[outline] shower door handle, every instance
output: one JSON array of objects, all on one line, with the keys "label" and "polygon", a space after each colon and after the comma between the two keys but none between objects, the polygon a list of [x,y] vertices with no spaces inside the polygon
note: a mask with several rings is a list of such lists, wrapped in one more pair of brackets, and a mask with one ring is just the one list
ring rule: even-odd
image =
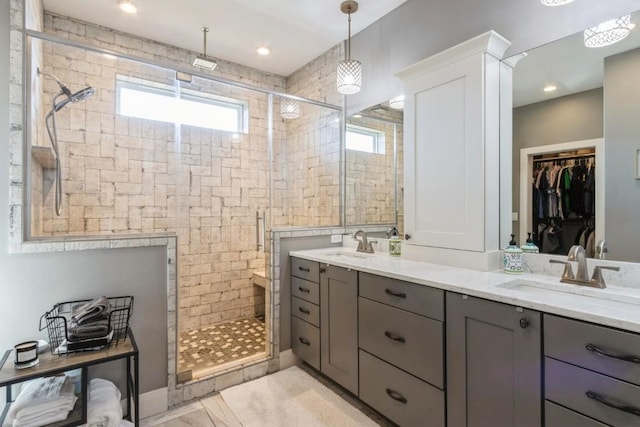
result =
[{"label": "shower door handle", "polygon": [[264,245],[265,211],[260,212],[260,210],[256,210],[256,250],[258,251],[262,250],[263,252],[265,248]]}]

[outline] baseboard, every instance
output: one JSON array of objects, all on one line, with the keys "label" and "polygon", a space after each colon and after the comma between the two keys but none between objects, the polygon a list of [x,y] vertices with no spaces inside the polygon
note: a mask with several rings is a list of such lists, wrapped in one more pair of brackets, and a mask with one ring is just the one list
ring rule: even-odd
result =
[{"label": "baseboard", "polygon": [[168,388],[164,387],[147,392],[140,395],[140,419],[166,412],[168,409]]},{"label": "baseboard", "polygon": [[291,349],[280,352],[279,358],[280,364],[280,370],[283,370],[295,365],[296,365],[297,361],[297,356],[294,355]]}]

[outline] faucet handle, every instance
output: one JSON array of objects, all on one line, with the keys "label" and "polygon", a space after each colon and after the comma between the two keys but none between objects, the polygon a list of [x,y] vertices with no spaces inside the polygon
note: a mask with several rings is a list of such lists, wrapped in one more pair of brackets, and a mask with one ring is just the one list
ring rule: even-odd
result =
[{"label": "faucet handle", "polygon": [[553,264],[563,264],[565,267],[562,275],[562,279],[574,279],[575,277],[573,272],[572,269],[571,263],[567,261],[558,260],[554,259],[550,259],[549,262]]},{"label": "faucet handle", "polygon": [[619,271],[621,267],[613,266],[595,266],[594,269],[591,281],[592,283],[600,288],[605,288],[606,286],[601,270],[605,269],[608,270]]}]

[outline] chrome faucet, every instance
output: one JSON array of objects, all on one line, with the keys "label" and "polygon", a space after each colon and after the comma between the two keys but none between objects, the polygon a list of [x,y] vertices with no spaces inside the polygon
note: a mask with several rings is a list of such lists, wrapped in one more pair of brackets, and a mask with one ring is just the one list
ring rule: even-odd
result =
[{"label": "chrome faucet", "polygon": [[[353,235],[353,239],[358,241],[358,245],[356,251],[366,253],[374,253],[374,250],[372,244],[378,241],[369,241],[367,237],[367,233],[361,229],[356,231]],[[358,239],[359,236],[362,239]]]},{"label": "chrome faucet", "polygon": [[[588,278],[588,270],[586,253],[583,247],[579,245],[573,245],[568,252],[568,261],[565,261],[550,259],[550,263],[564,264],[565,268],[561,280],[561,282],[600,288],[606,288],[606,286],[601,270],[605,269],[619,271],[619,267],[609,266],[597,266],[594,268],[593,275],[591,279]],[[569,261],[576,261],[578,265],[575,278]]]}]

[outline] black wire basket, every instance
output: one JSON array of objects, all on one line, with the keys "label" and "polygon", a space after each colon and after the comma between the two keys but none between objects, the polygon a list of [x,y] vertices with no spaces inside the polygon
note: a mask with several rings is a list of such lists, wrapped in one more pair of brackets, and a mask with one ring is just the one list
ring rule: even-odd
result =
[{"label": "black wire basket", "polygon": [[76,352],[102,349],[126,340],[129,320],[132,315],[134,296],[107,297],[109,305],[108,324],[108,334],[102,337],[80,340],[72,340],[69,335],[72,313],[75,308],[93,300],[80,300],[63,302],[55,304],[52,309],[41,316],[39,330],[47,329],[51,353],[59,355]]}]

